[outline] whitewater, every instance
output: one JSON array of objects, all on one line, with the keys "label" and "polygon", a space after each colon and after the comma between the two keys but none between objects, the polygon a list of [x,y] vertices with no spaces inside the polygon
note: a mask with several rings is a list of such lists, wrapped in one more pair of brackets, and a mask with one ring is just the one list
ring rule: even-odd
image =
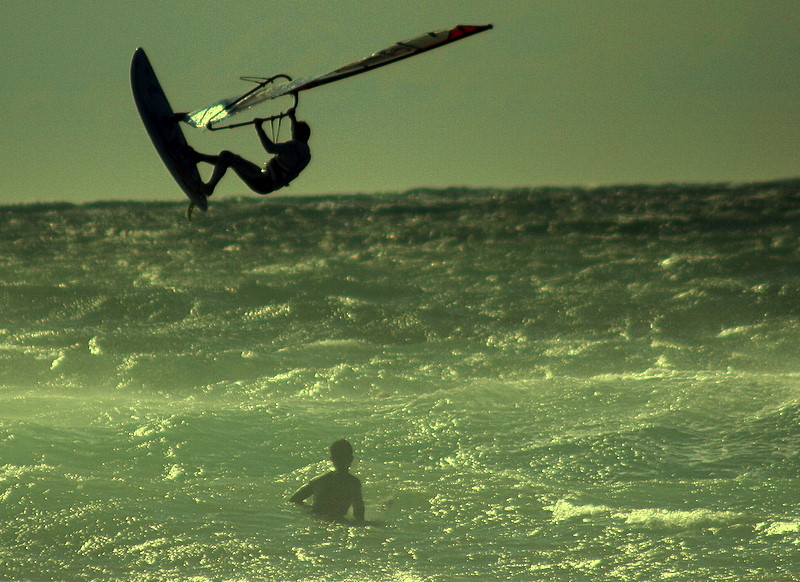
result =
[{"label": "whitewater", "polygon": [[[771,183],[577,188],[417,190],[400,194],[213,199],[209,212],[186,221],[184,201],[0,206],[0,580],[232,580],[445,582],[450,580],[585,581],[800,580],[800,229],[800,180]],[[368,526],[358,527],[318,520],[286,499],[311,477],[328,470],[327,449],[338,438],[348,438],[356,450],[352,472],[363,481]]]}]

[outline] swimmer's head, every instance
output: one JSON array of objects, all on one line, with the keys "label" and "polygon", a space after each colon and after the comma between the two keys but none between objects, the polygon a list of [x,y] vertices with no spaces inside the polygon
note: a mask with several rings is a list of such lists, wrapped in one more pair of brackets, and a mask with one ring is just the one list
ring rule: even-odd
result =
[{"label": "swimmer's head", "polygon": [[350,468],[354,458],[353,449],[350,443],[344,438],[333,443],[330,447],[330,458],[335,468],[340,470]]}]

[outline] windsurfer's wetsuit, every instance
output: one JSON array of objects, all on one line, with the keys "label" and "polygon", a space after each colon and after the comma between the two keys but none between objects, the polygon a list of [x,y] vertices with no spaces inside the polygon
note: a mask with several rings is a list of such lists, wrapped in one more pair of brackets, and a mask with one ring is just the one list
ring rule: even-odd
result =
[{"label": "windsurfer's wetsuit", "polygon": [[273,143],[271,147],[265,149],[276,156],[265,164],[262,173],[269,175],[275,186],[272,191],[285,187],[301,173],[309,163],[311,159],[310,149],[307,142],[294,139],[283,143]]},{"label": "windsurfer's wetsuit", "polygon": [[267,136],[262,127],[263,119],[256,119],[255,128],[264,149],[275,156],[261,167],[232,152],[225,150],[216,155],[202,154],[190,149],[190,153],[197,162],[206,162],[214,165],[213,173],[204,190],[205,196],[211,196],[220,181],[230,167],[253,191],[263,195],[268,194],[289,185],[310,162],[311,156],[308,144],[310,129],[306,123],[296,121],[293,110],[289,110],[289,116],[292,121],[293,140],[276,144]]}]

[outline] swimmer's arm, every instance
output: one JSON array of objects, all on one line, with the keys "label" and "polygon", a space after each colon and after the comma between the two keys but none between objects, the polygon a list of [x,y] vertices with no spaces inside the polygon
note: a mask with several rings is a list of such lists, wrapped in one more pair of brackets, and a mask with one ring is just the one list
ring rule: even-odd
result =
[{"label": "swimmer's arm", "polygon": [[352,503],[353,511],[353,516],[356,522],[364,522],[365,512],[364,502],[363,500],[361,486],[360,481],[355,489],[353,501]]},{"label": "swimmer's arm", "polygon": [[296,491],[289,499],[290,502],[298,504],[302,504],[306,499],[313,495],[313,486],[311,482],[308,483]]}]

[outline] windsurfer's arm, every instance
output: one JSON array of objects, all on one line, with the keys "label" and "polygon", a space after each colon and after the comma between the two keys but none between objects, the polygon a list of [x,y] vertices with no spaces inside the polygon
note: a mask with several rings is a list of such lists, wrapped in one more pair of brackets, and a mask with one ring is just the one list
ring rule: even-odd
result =
[{"label": "windsurfer's arm", "polygon": [[257,120],[255,127],[262,145],[267,152],[274,155],[284,154],[288,153],[290,154],[295,151],[296,146],[292,145],[291,143],[285,142],[278,143],[274,142],[268,137],[263,129],[262,124],[264,120]]},{"label": "windsurfer's arm", "polygon": [[291,123],[291,130],[294,135],[294,133],[295,127],[297,123],[296,113],[296,109],[297,108],[293,107],[286,112],[286,114],[289,119]]},{"label": "windsurfer's arm", "polygon": [[264,148],[268,153],[273,154],[279,153],[276,149],[276,145],[266,134],[262,126],[265,120],[263,119],[257,119],[255,124],[255,128],[258,136]]}]

